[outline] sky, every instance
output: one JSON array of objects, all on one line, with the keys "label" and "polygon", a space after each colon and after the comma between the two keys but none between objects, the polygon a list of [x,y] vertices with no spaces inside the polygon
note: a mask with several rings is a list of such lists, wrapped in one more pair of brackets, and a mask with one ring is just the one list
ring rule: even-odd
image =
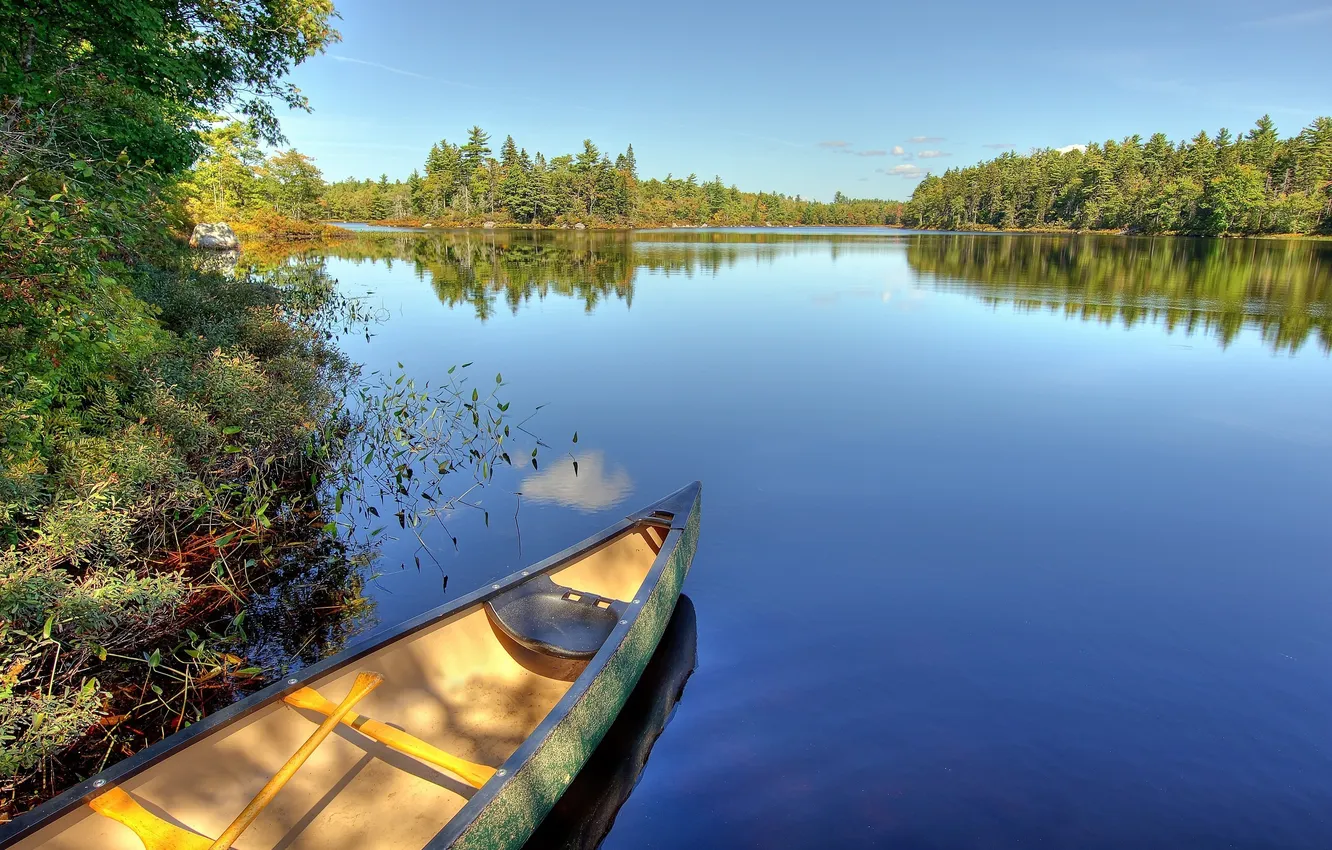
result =
[{"label": "sky", "polygon": [[572,153],[588,138],[613,156],[633,144],[641,177],[719,176],[729,185],[829,200],[837,190],[854,197],[907,198],[922,176],[1000,155],[1162,131],[1174,140],[1225,127],[1238,134],[1267,112],[1287,137],[1319,115],[1332,115],[1332,3],[1126,0],[1112,4],[1077,2],[882,2],[851,0],[835,3],[725,2],[480,4],[336,0],[342,41],[296,69],[291,80],[310,98],[313,114],[286,113],[282,123],[291,144],[313,157],[328,179],[408,175],[440,138],[460,143],[474,123],[490,132],[494,149],[509,134],[531,153]]}]

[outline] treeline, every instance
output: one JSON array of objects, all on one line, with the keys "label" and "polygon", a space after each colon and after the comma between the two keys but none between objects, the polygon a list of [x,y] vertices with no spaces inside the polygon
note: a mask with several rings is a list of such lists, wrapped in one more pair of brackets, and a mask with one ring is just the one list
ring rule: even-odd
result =
[{"label": "treeline", "polygon": [[1010,153],[975,166],[953,169],[921,181],[906,206],[903,221],[910,226],[955,230],[982,227],[1100,229],[1201,235],[1327,232],[1332,229],[1332,118],[1319,118],[1290,139],[1281,139],[1272,120],[1264,115],[1249,132],[1237,137],[1224,128],[1211,137],[1203,131],[1188,142],[1173,143],[1159,132],[1143,143],[1140,135],[1066,151],[1040,150],[1024,156]]},{"label": "treeline", "polygon": [[495,156],[489,134],[475,125],[462,145],[443,140],[430,148],[422,167],[403,180],[349,178],[328,184],[311,159],[292,149],[264,159],[254,134],[240,123],[216,127],[207,136],[208,149],[195,169],[190,188],[190,210],[197,220],[244,218],[270,210],[291,218],[354,221],[413,220],[444,224],[507,223],[544,226],[583,224],[624,226],[685,225],[880,225],[901,223],[903,203],[892,201],[851,199],[838,192],[831,204],[778,193],[744,192],[718,178],[703,183],[695,176],[640,180],[633,145],[613,158],[586,139],[580,152],[547,158],[541,153],[530,154],[507,136]]}]

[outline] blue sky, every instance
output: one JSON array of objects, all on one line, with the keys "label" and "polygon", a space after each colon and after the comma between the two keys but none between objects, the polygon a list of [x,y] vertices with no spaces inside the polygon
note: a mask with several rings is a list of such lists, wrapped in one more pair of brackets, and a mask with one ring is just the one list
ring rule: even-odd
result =
[{"label": "blue sky", "polygon": [[993,157],[1009,144],[1019,151],[1162,131],[1177,139],[1224,126],[1238,133],[1267,111],[1288,136],[1318,115],[1332,115],[1331,4],[1121,0],[1117,3],[865,2],[802,4],[743,2],[477,4],[337,0],[343,41],[296,70],[293,80],[311,100],[314,114],[288,113],[282,122],[292,144],[313,157],[330,180],[352,175],[404,177],[421,164],[432,141],[460,141],[475,122],[500,142],[507,133],[530,152],[571,153],[588,137],[612,155],[632,142],[642,176],[718,176],[747,190],[773,190],[828,200],[837,189],[854,196],[907,198],[922,174]]}]

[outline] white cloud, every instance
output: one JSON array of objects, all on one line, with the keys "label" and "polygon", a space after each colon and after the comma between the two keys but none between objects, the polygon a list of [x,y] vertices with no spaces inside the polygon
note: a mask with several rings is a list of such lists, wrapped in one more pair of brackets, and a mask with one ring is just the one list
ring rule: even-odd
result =
[{"label": "white cloud", "polygon": [[909,139],[909,142],[916,144],[929,143],[935,143],[945,141],[945,139],[941,137],[929,136],[914,136]]},{"label": "white cloud", "polygon": [[949,153],[936,150],[925,150],[917,152],[917,157],[928,159],[946,157],[952,155]]},{"label": "white cloud", "polygon": [[895,145],[891,150],[891,155],[899,157],[908,157],[911,155],[900,145]]},{"label": "white cloud", "polygon": [[897,176],[905,178],[914,178],[924,176],[927,172],[918,166],[910,164],[900,164],[887,169],[877,169],[882,173],[892,176]]},{"label": "white cloud", "polygon": [[1084,152],[1087,147],[1085,144],[1073,144],[1054,149],[1058,152],[1063,153],[1068,153],[1074,151]]},{"label": "white cloud", "polygon": [[629,474],[621,467],[608,468],[602,451],[590,451],[578,456],[576,462],[560,461],[523,479],[521,490],[523,496],[538,502],[548,502],[589,511],[595,511],[613,506],[631,494],[633,487]]}]

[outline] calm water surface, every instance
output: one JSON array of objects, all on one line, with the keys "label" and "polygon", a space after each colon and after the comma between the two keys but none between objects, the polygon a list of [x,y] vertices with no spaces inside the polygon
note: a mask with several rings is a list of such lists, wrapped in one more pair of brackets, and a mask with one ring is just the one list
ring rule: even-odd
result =
[{"label": "calm water surface", "polygon": [[402,364],[421,381],[467,360],[483,388],[501,371],[514,411],[541,408],[526,426],[549,443],[540,469],[510,476],[480,497],[491,522],[464,511],[449,522],[457,550],[438,527],[425,532],[438,566],[405,542],[389,545],[367,590],[380,622],[395,623],[572,543],[696,477],[705,481],[702,539],[687,585],[698,665],[605,847],[1329,847],[1332,842],[1332,364],[1332,243],[765,231],[613,233],[365,233],[326,259],[349,293],[369,292],[389,317],[371,340],[347,338],[347,351],[376,369]]}]

